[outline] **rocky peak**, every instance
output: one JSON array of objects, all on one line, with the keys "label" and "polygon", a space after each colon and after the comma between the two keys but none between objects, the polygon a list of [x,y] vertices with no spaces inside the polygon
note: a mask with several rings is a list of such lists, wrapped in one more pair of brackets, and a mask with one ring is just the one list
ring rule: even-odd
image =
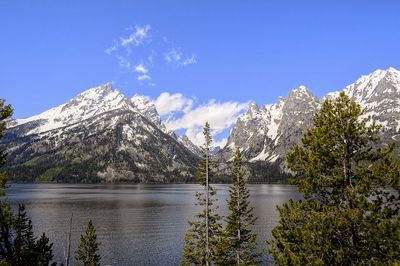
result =
[{"label": "rocky peak", "polygon": [[259,108],[257,104],[253,101],[251,102],[250,103],[247,110],[248,115],[252,116],[258,113],[259,112]]},{"label": "rocky peak", "polygon": [[149,97],[141,95],[135,94],[130,100],[134,107],[136,109],[143,115],[153,123],[159,127],[163,127],[164,129],[164,125],[161,123],[161,119],[159,113],[158,113],[155,105],[151,100]]},{"label": "rocky peak", "polygon": [[178,141],[180,142],[188,149],[194,154],[199,157],[201,156],[201,149],[192,142],[187,136],[188,135],[185,135],[177,137]]},{"label": "rocky peak", "polygon": [[21,133],[25,135],[42,133],[54,129],[67,126],[106,112],[118,109],[129,110],[133,110],[132,106],[127,98],[126,98],[117,90],[112,88],[112,83],[107,83],[87,90],[71,99],[65,103],[37,115],[24,119],[18,119],[13,122],[10,127],[15,127],[25,125],[25,128],[30,130],[22,130]]}]

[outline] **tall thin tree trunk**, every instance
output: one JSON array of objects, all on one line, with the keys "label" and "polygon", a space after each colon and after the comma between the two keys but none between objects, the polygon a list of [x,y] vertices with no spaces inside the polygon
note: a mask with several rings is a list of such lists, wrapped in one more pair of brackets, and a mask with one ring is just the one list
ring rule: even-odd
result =
[{"label": "tall thin tree trunk", "polygon": [[209,161],[208,163],[209,151],[207,146],[206,153],[206,196],[206,218],[205,216],[206,222],[205,220],[206,226],[206,266],[209,266],[209,214],[208,210],[209,206],[209,178],[208,167]]},{"label": "tall thin tree trunk", "polygon": [[71,213],[70,221],[69,225],[68,236],[67,249],[67,253],[65,257],[65,260],[66,266],[69,266],[70,254],[71,238],[71,232],[73,216],[73,213]]}]

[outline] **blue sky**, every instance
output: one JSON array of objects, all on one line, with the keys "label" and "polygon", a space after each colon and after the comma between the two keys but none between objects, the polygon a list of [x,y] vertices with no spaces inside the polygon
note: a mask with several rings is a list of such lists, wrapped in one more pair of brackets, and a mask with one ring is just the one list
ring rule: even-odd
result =
[{"label": "blue sky", "polygon": [[59,104],[88,88],[111,81],[128,97],[138,92],[157,100],[160,94],[167,92],[182,103],[180,112],[166,114],[181,118],[189,110],[201,113],[202,108],[214,104],[215,111],[230,109],[232,113],[214,133],[222,132],[217,139],[225,137],[232,119],[244,103],[254,99],[258,104],[274,103],[279,95],[286,96],[288,91],[302,84],[308,86],[319,98],[329,91],[341,89],[363,74],[367,74],[378,68],[385,69],[390,66],[400,69],[400,1],[283,1],[57,1],[19,1],[5,0],[0,2],[0,30],[1,34],[0,51],[0,98],[4,98],[14,106],[16,118],[25,117],[41,112]]}]

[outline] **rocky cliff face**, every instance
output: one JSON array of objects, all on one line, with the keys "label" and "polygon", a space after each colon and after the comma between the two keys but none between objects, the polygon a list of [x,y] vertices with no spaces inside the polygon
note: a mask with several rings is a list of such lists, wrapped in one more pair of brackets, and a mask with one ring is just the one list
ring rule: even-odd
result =
[{"label": "rocky cliff face", "polygon": [[86,91],[66,103],[31,118],[14,120],[10,122],[8,131],[1,145],[6,146],[9,153],[7,169],[12,180],[29,181],[95,182],[115,182],[120,181],[143,182],[163,182],[184,181],[192,179],[197,162],[197,157],[179,141],[167,133],[153,104],[145,97],[135,96],[131,99],[127,99],[118,91],[113,89],[110,83]]},{"label": "rocky cliff face", "polygon": [[262,161],[273,163],[279,158],[285,155],[287,151],[293,148],[295,144],[299,142],[306,128],[310,127],[312,123],[312,118],[319,107],[319,101],[306,87],[302,86],[292,90],[286,98],[280,97],[276,103],[260,107],[253,103],[251,103],[246,113],[239,117],[228,140],[227,144],[219,154],[222,158],[229,161],[232,157],[235,147],[239,147],[242,151],[243,155],[249,162]]},{"label": "rocky cliff face", "polygon": [[[287,154],[296,144],[300,143],[303,133],[313,125],[312,117],[320,109],[321,103],[307,88],[301,86],[289,92],[286,98],[280,97],[276,103],[259,107],[254,103],[250,104],[248,111],[238,118],[226,145],[216,156],[221,163],[228,162],[232,159],[233,152],[236,146],[240,148],[248,162],[253,163],[257,162],[257,168],[265,168],[259,173],[268,173],[271,168],[285,171],[284,160]],[[400,71],[393,68],[385,70],[378,70],[368,75],[363,76],[354,83],[339,91],[328,94],[325,98],[335,99],[342,90],[365,109],[365,116],[370,116],[379,124],[383,125],[383,141],[400,140]],[[253,166],[249,166],[250,172]]]},{"label": "rocky cliff face", "polygon": [[[365,112],[365,116],[371,116],[374,121],[382,126],[384,132],[383,136],[385,141],[395,140],[400,141],[400,71],[393,68],[390,68],[386,70],[377,70],[370,74],[361,77],[354,83],[348,86],[343,90],[350,98],[359,103]],[[340,91],[336,92],[330,93],[326,97],[333,99],[339,95]]]},{"label": "rocky cliff face", "polygon": [[[110,84],[105,84],[86,91],[63,104],[33,117],[9,121],[9,130],[0,145],[9,151],[9,161],[7,167],[10,176],[15,180],[27,181],[102,182],[130,181],[135,182],[166,182],[194,180],[194,173],[201,150],[185,136],[179,136],[165,128],[153,102],[146,96],[136,95],[129,100]],[[306,87],[301,86],[289,92],[286,98],[281,97],[273,104],[259,106],[254,102],[249,105],[248,110],[238,118],[225,147],[214,156],[219,163],[219,173],[227,178],[229,171],[229,165],[236,147],[240,148],[246,161],[246,166],[252,181],[268,181],[279,182],[285,171],[285,156],[295,145],[299,144],[305,131],[312,126],[314,114],[320,109],[321,103]],[[365,116],[370,116],[382,126],[384,142],[395,140],[400,141],[400,72],[392,67],[386,70],[377,70],[370,74],[363,76],[354,83],[339,91],[327,94],[324,98],[335,99],[342,90],[365,109]]]}]

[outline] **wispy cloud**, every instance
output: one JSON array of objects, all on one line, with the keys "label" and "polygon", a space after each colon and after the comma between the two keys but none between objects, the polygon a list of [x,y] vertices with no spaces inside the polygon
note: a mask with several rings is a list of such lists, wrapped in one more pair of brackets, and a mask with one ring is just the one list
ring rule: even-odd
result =
[{"label": "wispy cloud", "polygon": [[182,61],[182,65],[185,66],[193,64],[196,64],[197,62],[196,56],[194,55],[190,56],[192,57],[186,58],[186,59]]},{"label": "wispy cloud", "polygon": [[[120,67],[126,69],[135,74],[138,81],[148,81],[152,80],[152,69],[156,67],[169,66],[180,66],[184,67],[198,63],[196,54],[186,54],[181,46],[178,46],[172,41],[152,29],[151,25],[147,24],[145,25],[136,25],[133,27],[126,28],[128,34],[114,40],[112,46],[104,50],[106,54],[115,56]],[[155,86],[154,82],[148,82],[148,86]]]},{"label": "wispy cloud", "polygon": [[118,45],[119,45],[117,41],[114,40],[114,42],[112,46],[104,50],[105,53],[109,55],[113,54],[111,53],[117,50],[118,49]]},{"label": "wispy cloud", "polygon": [[146,25],[142,27],[138,25],[137,25],[133,28],[127,28],[133,31],[131,33],[128,37],[122,37],[120,38],[120,42],[121,46],[126,47],[130,45],[138,46],[142,45],[144,41],[149,40],[150,40],[150,36],[149,32],[151,28],[151,26],[150,25]]},{"label": "wispy cloud", "polygon": [[132,67],[130,62],[123,56],[117,56],[118,62],[120,67],[130,70],[131,70]]},{"label": "wispy cloud", "polygon": [[142,64],[137,64],[139,65],[136,65],[134,70],[135,72],[140,74],[144,74],[148,73],[148,69]]},{"label": "wispy cloud", "polygon": [[143,75],[141,75],[137,76],[137,80],[142,81],[147,80],[151,80],[151,77],[149,75],[145,74]]},{"label": "wispy cloud", "polygon": [[175,48],[171,48],[168,52],[164,53],[164,59],[166,63],[171,64],[175,64],[181,66],[186,66],[192,64],[196,64],[197,62],[196,57],[193,53],[190,57],[184,56],[184,55],[181,48],[177,48],[173,47]]}]

